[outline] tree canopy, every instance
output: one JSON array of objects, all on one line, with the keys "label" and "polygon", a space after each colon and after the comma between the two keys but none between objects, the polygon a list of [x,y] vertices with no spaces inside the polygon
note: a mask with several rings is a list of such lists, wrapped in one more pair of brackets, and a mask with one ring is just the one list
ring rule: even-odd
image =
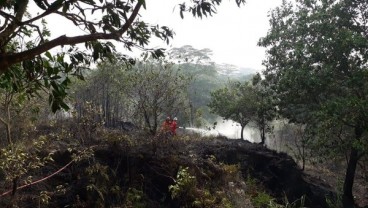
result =
[{"label": "tree canopy", "polygon": [[154,135],[160,125],[161,120],[169,116],[177,116],[180,111],[185,112],[187,108],[187,88],[192,79],[189,75],[181,73],[181,70],[171,63],[162,59],[158,60],[149,60],[137,62],[134,67],[128,67],[120,62],[106,63],[100,64],[96,70],[86,77],[86,81],[81,85],[74,86],[74,90],[75,108],[81,116],[87,102],[91,103],[95,106],[101,106],[103,120],[106,127],[118,128],[124,122],[131,122]]},{"label": "tree canopy", "polygon": [[301,0],[294,4],[286,1],[271,13],[270,23],[271,28],[266,36],[260,40],[259,45],[267,47],[267,57],[264,63],[266,67],[265,75],[277,94],[279,101],[278,106],[282,115],[294,122],[311,124],[307,126],[312,128],[314,133],[314,141],[319,144],[319,149],[343,148],[349,153],[343,191],[344,207],[351,207],[354,201],[352,191],[356,166],[359,159],[367,152],[367,138],[368,122],[366,114],[368,109],[367,85],[368,77],[368,56],[367,52],[368,46],[368,1],[333,0],[329,1],[317,0]]},{"label": "tree canopy", "polygon": [[267,92],[270,92],[263,86],[261,86],[261,76],[258,74],[253,77],[253,83],[249,82],[244,82],[234,81],[229,83],[226,87],[216,90],[211,93],[212,98],[208,106],[209,106],[212,112],[217,114],[226,119],[230,119],[239,123],[241,127],[241,139],[243,139],[243,131],[245,127],[249,122],[253,122],[260,131],[262,145],[265,141],[265,133],[270,130],[269,122],[272,121],[275,115],[275,110],[271,97]]}]

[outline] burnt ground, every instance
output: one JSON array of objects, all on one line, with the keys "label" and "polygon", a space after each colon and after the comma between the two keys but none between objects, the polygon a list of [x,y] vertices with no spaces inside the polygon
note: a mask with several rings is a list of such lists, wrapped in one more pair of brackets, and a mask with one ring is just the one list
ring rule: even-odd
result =
[{"label": "burnt ground", "polygon": [[[18,192],[20,207],[35,207],[39,201],[34,201],[34,195],[47,188],[53,189],[62,184],[66,187],[63,192],[52,191],[50,202],[47,207],[63,207],[67,206],[80,207],[119,207],[114,205],[123,205],[127,207],[194,207],[193,204],[186,205],[192,200],[199,196],[205,198],[213,195],[211,207],[220,207],[222,197],[227,197],[235,207],[251,207],[249,196],[244,194],[249,188],[246,182],[249,178],[253,180],[279,203],[293,202],[305,196],[305,206],[314,208],[327,207],[326,196],[333,199],[335,195],[331,188],[318,179],[305,176],[291,157],[283,153],[278,153],[262,146],[245,141],[222,138],[206,138],[202,139],[186,136],[169,140],[146,138],[139,141],[128,139],[117,141],[94,144],[94,158],[77,162],[46,182]],[[178,171],[181,167],[188,167],[197,180],[195,185],[198,190],[193,191],[193,195],[186,195],[181,199],[173,199],[169,192],[169,186],[175,184]],[[56,170],[66,164],[71,158],[71,154],[67,151],[60,151],[54,155],[55,163],[53,169]],[[230,171],[223,168],[224,164],[237,166],[241,176],[228,176]],[[49,167],[48,172],[52,172]]]},{"label": "burnt ground", "polygon": [[335,197],[333,191],[318,180],[305,180],[305,176],[291,157],[283,153],[278,153],[268,149],[258,144],[253,144],[248,141],[223,139],[218,138],[206,144],[206,145],[200,152],[204,155],[213,154],[220,160],[226,163],[235,164],[239,164],[244,178],[245,178],[249,175],[258,180],[271,195],[277,198],[280,203],[284,203],[282,201],[286,196],[289,202],[292,202],[299,199],[304,195],[306,198],[306,206],[311,207],[327,207],[325,196]]},{"label": "burnt ground", "polygon": [[[126,146],[117,144],[100,147],[95,150],[95,160],[114,169],[118,179],[117,183],[127,192],[132,187],[143,187],[145,197],[149,199],[145,207],[183,207],[183,202],[171,199],[167,188],[174,183],[176,175],[180,167],[188,167],[194,171],[200,187],[210,183],[212,187],[227,186],[221,169],[211,162],[215,160],[217,164],[238,165],[243,180],[250,177],[256,180],[258,185],[273,197],[281,204],[285,203],[285,197],[288,202],[293,202],[305,195],[306,201],[304,206],[316,208],[327,206],[325,197],[334,198],[334,193],[322,183],[316,179],[305,180],[304,175],[292,158],[285,154],[272,151],[262,146],[245,141],[222,138],[214,138],[193,140],[189,138],[167,141],[150,141],[145,144],[127,148]],[[84,173],[74,173],[82,179],[69,181],[78,189],[74,189],[65,197],[71,199],[77,195],[86,202],[86,207],[93,206],[87,202],[91,199],[84,188],[88,180],[80,176]],[[238,203],[237,207],[252,207],[243,204],[247,202]],[[243,197],[238,195],[234,198]],[[81,170],[83,165],[79,165]]]}]

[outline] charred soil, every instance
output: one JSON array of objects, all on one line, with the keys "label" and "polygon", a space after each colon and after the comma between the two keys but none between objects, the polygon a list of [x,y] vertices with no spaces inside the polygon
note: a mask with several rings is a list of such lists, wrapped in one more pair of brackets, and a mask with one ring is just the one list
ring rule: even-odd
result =
[{"label": "charred soil", "polygon": [[[276,203],[283,204],[287,202],[293,202],[305,197],[305,206],[314,208],[321,207],[327,207],[326,196],[334,198],[335,194],[324,184],[306,177],[290,156],[270,150],[260,145],[250,143],[245,141],[222,138],[192,138],[188,136],[167,140],[160,140],[160,138],[145,138],[140,141],[126,139],[119,141],[101,142],[93,145],[93,157],[74,163],[57,175],[49,179],[42,184],[18,191],[19,201],[18,206],[23,207],[34,207],[40,202],[32,198],[46,188],[53,189],[49,193],[50,198],[47,207],[65,207],[69,206],[78,207],[227,207],[253,207],[252,198],[257,196],[260,189],[268,194]],[[55,163],[53,167],[48,167],[49,172],[65,165],[71,160],[73,154],[65,150],[54,154]],[[257,190],[249,184],[250,180],[255,181]],[[59,192],[54,188],[62,186],[63,190]]]}]

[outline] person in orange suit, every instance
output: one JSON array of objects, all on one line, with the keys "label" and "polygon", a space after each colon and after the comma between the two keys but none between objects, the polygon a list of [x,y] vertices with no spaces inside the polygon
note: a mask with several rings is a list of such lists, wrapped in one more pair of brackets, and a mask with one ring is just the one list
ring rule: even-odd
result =
[{"label": "person in orange suit", "polygon": [[163,123],[161,127],[161,132],[165,133],[168,132],[173,131],[171,130],[172,128],[171,129],[172,123],[172,119],[168,116]]},{"label": "person in orange suit", "polygon": [[177,123],[177,117],[174,117],[173,122],[172,120],[171,125],[170,128],[171,126],[171,131],[174,136],[176,135]]}]

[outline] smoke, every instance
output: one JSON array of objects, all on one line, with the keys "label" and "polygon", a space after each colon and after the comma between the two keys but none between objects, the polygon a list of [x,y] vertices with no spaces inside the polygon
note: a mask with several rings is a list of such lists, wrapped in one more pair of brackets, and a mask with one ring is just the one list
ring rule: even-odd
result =
[{"label": "smoke", "polygon": [[[219,135],[222,135],[232,139],[240,139],[241,137],[241,128],[240,124],[231,120],[219,120],[214,130],[212,131],[215,131],[219,133]],[[243,135],[244,139],[250,141],[250,142],[254,142],[258,140],[259,134],[256,129],[252,128],[253,127],[246,126],[243,131]]]},{"label": "smoke", "polygon": [[[231,120],[226,120],[218,119],[217,124],[214,129],[213,127],[207,129],[193,128],[190,127],[185,129],[198,133],[199,133],[203,136],[224,136],[228,138],[235,139],[240,139],[241,137],[241,128],[240,124],[235,122]],[[259,134],[257,130],[251,127],[246,126],[243,131],[243,135],[244,139],[249,141],[252,142],[259,142]]]}]

